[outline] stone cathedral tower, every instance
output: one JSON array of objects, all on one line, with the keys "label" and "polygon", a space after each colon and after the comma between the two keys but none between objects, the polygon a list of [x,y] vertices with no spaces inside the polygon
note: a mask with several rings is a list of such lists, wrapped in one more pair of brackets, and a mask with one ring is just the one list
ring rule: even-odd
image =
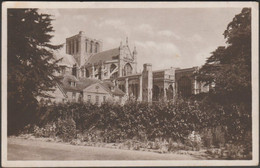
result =
[{"label": "stone cathedral tower", "polygon": [[79,34],[72,36],[73,37],[66,38],[66,53],[72,55],[75,59],[78,65],[76,65],[78,69],[77,70],[77,76],[81,76],[82,68],[82,67],[91,55],[98,53],[101,51],[102,51],[102,41],[94,39],[88,38],[83,31],[80,31]]}]

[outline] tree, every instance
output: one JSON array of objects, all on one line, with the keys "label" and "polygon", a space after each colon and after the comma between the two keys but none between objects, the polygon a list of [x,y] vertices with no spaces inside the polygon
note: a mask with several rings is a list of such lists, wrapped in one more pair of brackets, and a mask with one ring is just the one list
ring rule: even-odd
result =
[{"label": "tree", "polygon": [[222,124],[228,127],[230,138],[242,140],[245,138],[247,132],[251,132],[251,109],[251,91],[251,21],[251,8],[243,8],[241,12],[233,18],[233,19],[228,25],[223,35],[226,40],[227,46],[219,46],[206,61],[206,62],[198,72],[196,75],[198,80],[206,83],[206,85],[215,84],[214,90],[208,95],[207,99],[222,106],[224,110],[220,117],[223,118]]},{"label": "tree", "polygon": [[251,9],[247,8],[244,8],[241,13],[235,16],[232,22],[229,23],[226,30],[224,32],[224,36],[226,40],[227,45],[226,47],[222,46],[218,47],[206,61],[206,62],[199,71],[197,79],[204,82],[208,85],[214,83],[215,85],[214,92],[227,100],[231,99],[235,101],[251,101]]},{"label": "tree", "polygon": [[54,72],[59,70],[57,63],[60,60],[55,60],[53,56],[53,51],[59,49],[62,45],[51,45],[49,40],[53,37],[50,33],[54,31],[51,23],[52,19],[50,15],[46,14],[39,14],[37,9],[8,9],[8,56],[7,54],[8,60],[8,134],[15,133],[24,126],[34,120],[35,109],[37,106],[36,96],[48,97],[46,91],[50,90],[57,82]]}]

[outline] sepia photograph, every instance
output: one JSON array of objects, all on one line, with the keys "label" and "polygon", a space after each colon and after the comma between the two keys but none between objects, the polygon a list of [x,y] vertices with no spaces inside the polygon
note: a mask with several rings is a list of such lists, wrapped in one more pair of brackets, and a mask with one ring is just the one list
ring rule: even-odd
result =
[{"label": "sepia photograph", "polygon": [[253,2],[105,2],[3,2],[2,7],[2,143],[2,167],[36,167],[115,166],[203,166],[259,165],[259,91],[258,52],[259,41],[258,4]]}]

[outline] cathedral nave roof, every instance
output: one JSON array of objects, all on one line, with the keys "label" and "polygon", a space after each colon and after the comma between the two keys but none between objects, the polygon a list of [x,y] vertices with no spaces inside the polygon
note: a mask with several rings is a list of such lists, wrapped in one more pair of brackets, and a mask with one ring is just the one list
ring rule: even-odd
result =
[{"label": "cathedral nave roof", "polygon": [[92,64],[99,63],[100,61],[102,62],[114,60],[118,59],[120,52],[119,48],[116,48],[112,49],[104,51],[91,55],[87,61],[86,64]]}]

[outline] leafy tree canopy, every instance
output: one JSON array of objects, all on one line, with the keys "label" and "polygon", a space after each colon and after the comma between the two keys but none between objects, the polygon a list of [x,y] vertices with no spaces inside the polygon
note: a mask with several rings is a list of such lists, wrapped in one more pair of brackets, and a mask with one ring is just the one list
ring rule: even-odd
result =
[{"label": "leafy tree canopy", "polygon": [[55,85],[56,79],[54,72],[60,70],[53,55],[53,51],[59,49],[62,45],[54,45],[50,44],[50,40],[53,36],[50,34],[54,31],[51,23],[52,19],[50,15],[46,14],[40,14],[37,9],[9,9],[8,12],[8,81],[8,125],[10,128],[16,129],[22,126],[29,118],[33,118],[30,113],[35,105],[37,96],[47,96],[46,91],[50,90]]},{"label": "leafy tree canopy", "polygon": [[214,93],[230,101],[231,97],[235,102],[240,102],[251,101],[251,8],[243,8],[241,13],[235,16],[232,21],[228,24],[227,28],[224,32],[224,36],[226,40],[227,46],[222,46],[218,47],[206,61],[206,62],[202,67],[197,74],[200,81],[204,82],[208,85],[214,83],[215,85],[214,89]]}]

